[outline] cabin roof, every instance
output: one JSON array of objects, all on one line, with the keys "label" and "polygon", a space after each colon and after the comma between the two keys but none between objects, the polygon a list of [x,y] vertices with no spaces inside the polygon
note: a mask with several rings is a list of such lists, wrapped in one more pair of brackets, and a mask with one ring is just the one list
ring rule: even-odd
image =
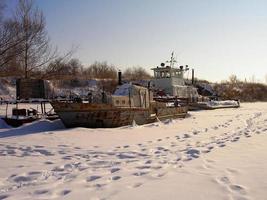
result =
[{"label": "cabin roof", "polygon": [[172,68],[168,66],[164,67],[159,67],[153,68],[150,70],[159,71],[175,71],[180,72],[178,71],[183,71],[183,69],[177,68],[172,67]]},{"label": "cabin roof", "polygon": [[140,86],[139,86],[132,84],[127,83],[122,85],[121,85],[117,87],[113,95],[118,96],[128,96],[131,89],[132,90],[146,90],[147,88]]}]

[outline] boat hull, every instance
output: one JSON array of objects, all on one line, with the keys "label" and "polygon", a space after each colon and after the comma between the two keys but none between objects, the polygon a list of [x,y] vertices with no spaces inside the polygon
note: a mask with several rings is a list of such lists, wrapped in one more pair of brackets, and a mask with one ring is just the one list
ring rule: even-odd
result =
[{"label": "boat hull", "polygon": [[185,117],[187,113],[188,107],[159,108],[153,113],[150,108],[122,107],[115,107],[111,105],[105,104],[96,104],[80,103],[58,102],[51,102],[52,105],[55,111],[59,116],[62,121],[67,128],[77,127],[98,128],[111,128],[125,126],[130,125],[134,122],[139,125],[156,122],[158,119],[162,120],[170,118],[178,118]]},{"label": "boat hull", "polygon": [[51,102],[52,105],[55,111],[59,116],[65,126],[69,128],[74,127],[102,128],[110,128],[124,126],[132,124],[135,119],[137,124],[141,124],[148,123],[149,119],[149,109],[141,108],[120,108],[105,104],[94,104],[78,103],[56,102]]},{"label": "boat hull", "polygon": [[199,102],[197,103],[190,103],[189,105],[189,109],[190,111],[203,110],[213,110],[218,109],[233,108],[239,108],[240,106],[239,104],[235,105],[225,105],[209,106],[208,104]]},{"label": "boat hull", "polygon": [[188,106],[182,106],[180,107],[170,107],[157,109],[157,116],[159,120],[163,120],[173,118],[182,118],[186,117],[188,110]]}]

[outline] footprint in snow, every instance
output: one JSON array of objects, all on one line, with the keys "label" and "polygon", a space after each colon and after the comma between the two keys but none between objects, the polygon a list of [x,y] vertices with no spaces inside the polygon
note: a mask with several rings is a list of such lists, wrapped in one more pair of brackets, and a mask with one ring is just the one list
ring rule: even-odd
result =
[{"label": "footprint in snow", "polygon": [[92,176],[87,177],[86,181],[89,182],[91,182],[101,178],[101,176],[94,175]]},{"label": "footprint in snow", "polygon": [[154,161],[151,160],[147,160],[146,162],[145,160],[145,164],[150,164]]},{"label": "footprint in snow", "polygon": [[198,158],[200,154],[200,151],[197,149],[190,149],[186,151],[186,154],[193,158]]},{"label": "footprint in snow", "polygon": [[65,156],[61,158],[64,160],[70,160],[74,157],[70,156]]},{"label": "footprint in snow", "polygon": [[142,166],[137,166],[136,168],[141,170],[144,169],[150,169],[152,167],[149,165],[146,165]]},{"label": "footprint in snow", "polygon": [[109,171],[112,173],[113,173],[117,172],[121,170],[120,168],[113,168]]},{"label": "footprint in snow", "polygon": [[209,153],[210,151],[210,149],[204,149],[200,151],[203,153]]},{"label": "footprint in snow", "polygon": [[36,148],[44,148],[44,146],[38,145],[33,146]]},{"label": "footprint in snow", "polygon": [[115,181],[121,179],[121,176],[114,176],[110,177],[110,180]]},{"label": "footprint in snow", "polygon": [[17,183],[20,183],[25,182],[23,183],[27,182],[30,182],[34,180],[34,177],[30,176],[15,176],[13,179],[13,181]]},{"label": "footprint in snow", "polygon": [[229,188],[233,191],[244,195],[245,194],[247,193],[245,188],[244,187],[239,185],[233,184],[234,185],[229,185]]},{"label": "footprint in snow", "polygon": [[41,195],[46,194],[50,191],[48,190],[36,190],[35,192],[34,190],[34,195]]},{"label": "footprint in snow", "polygon": [[230,168],[227,168],[226,171],[231,173],[234,174],[238,174],[239,173],[238,170]]},{"label": "footprint in snow", "polygon": [[57,146],[60,147],[70,147],[68,145],[64,145],[63,143],[63,145],[61,144]]},{"label": "footprint in snow", "polygon": [[151,175],[151,177],[156,178],[160,178],[166,175],[166,173],[155,173]]},{"label": "footprint in snow", "polygon": [[43,173],[39,171],[31,171],[33,172],[29,172],[28,175],[41,175]]},{"label": "footprint in snow", "polygon": [[231,141],[232,142],[236,142],[241,138],[237,136],[238,137],[234,137]]},{"label": "footprint in snow", "polygon": [[139,171],[132,174],[135,176],[143,176],[149,173],[150,172],[141,171]]},{"label": "footprint in snow", "polygon": [[128,188],[137,188],[141,186],[142,185],[144,184],[142,183],[135,183],[132,185],[128,186]]},{"label": "footprint in snow", "polygon": [[59,196],[64,196],[72,192],[70,191],[72,190],[64,190],[59,193],[61,195]]},{"label": "footprint in snow", "polygon": [[225,176],[224,176],[220,178],[219,177],[219,182],[223,183],[224,184],[230,184],[231,182],[229,178]]},{"label": "footprint in snow", "polygon": [[8,198],[10,196],[8,195],[0,195],[0,200],[3,200]]},{"label": "footprint in snow", "polygon": [[185,134],[184,133],[183,138],[189,138],[192,137],[188,134]]},{"label": "footprint in snow", "polygon": [[54,164],[54,163],[50,161],[46,161],[45,163],[44,161],[44,164],[49,165]]},{"label": "footprint in snow", "polygon": [[200,132],[195,130],[192,132],[194,136],[195,135],[196,135]]}]

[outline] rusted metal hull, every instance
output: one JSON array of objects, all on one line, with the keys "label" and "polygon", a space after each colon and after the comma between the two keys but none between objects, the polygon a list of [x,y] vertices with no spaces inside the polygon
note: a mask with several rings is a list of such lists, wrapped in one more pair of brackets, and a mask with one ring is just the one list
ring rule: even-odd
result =
[{"label": "rusted metal hull", "polygon": [[52,105],[55,111],[63,122],[65,126],[69,128],[72,127],[78,127],[101,128],[110,128],[124,126],[132,124],[135,119],[139,125],[140,124],[147,123],[146,118],[149,117],[149,109],[141,108],[120,108],[116,107],[106,104],[93,104],[79,103],[57,102],[51,102]]},{"label": "rusted metal hull", "polygon": [[115,107],[111,105],[105,104],[74,103],[66,102],[51,102],[52,105],[55,111],[59,116],[65,126],[69,128],[74,127],[102,128],[110,128],[131,125],[135,121],[139,125],[155,122],[157,119],[164,119],[171,118],[184,117],[187,113],[188,107],[158,108],[156,113],[152,112],[150,108],[120,107]]},{"label": "rusted metal hull", "polygon": [[159,120],[161,120],[173,118],[183,118],[187,115],[188,109],[188,105],[184,104],[176,107],[167,107],[165,102],[158,101],[154,101],[156,102],[151,103],[151,109],[155,114]]},{"label": "rusted metal hull", "polygon": [[188,110],[188,106],[182,106],[180,107],[172,107],[162,108],[157,110],[157,115],[158,119],[162,120],[166,119],[175,118],[182,118],[186,117]]}]

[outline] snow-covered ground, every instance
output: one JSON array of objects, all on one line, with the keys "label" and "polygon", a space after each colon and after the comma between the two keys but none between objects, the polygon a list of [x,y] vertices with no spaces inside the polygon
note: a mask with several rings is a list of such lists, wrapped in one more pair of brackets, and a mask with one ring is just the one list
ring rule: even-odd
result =
[{"label": "snow-covered ground", "polygon": [[140,126],[124,127],[112,129],[87,129],[83,128],[65,129],[59,120],[52,122],[43,120],[15,129],[9,128],[0,122],[0,172],[0,199],[114,199],[177,199],[234,200],[267,199],[267,103],[244,104],[239,109],[225,109],[206,111],[190,112],[190,116],[185,119],[173,120]]}]

